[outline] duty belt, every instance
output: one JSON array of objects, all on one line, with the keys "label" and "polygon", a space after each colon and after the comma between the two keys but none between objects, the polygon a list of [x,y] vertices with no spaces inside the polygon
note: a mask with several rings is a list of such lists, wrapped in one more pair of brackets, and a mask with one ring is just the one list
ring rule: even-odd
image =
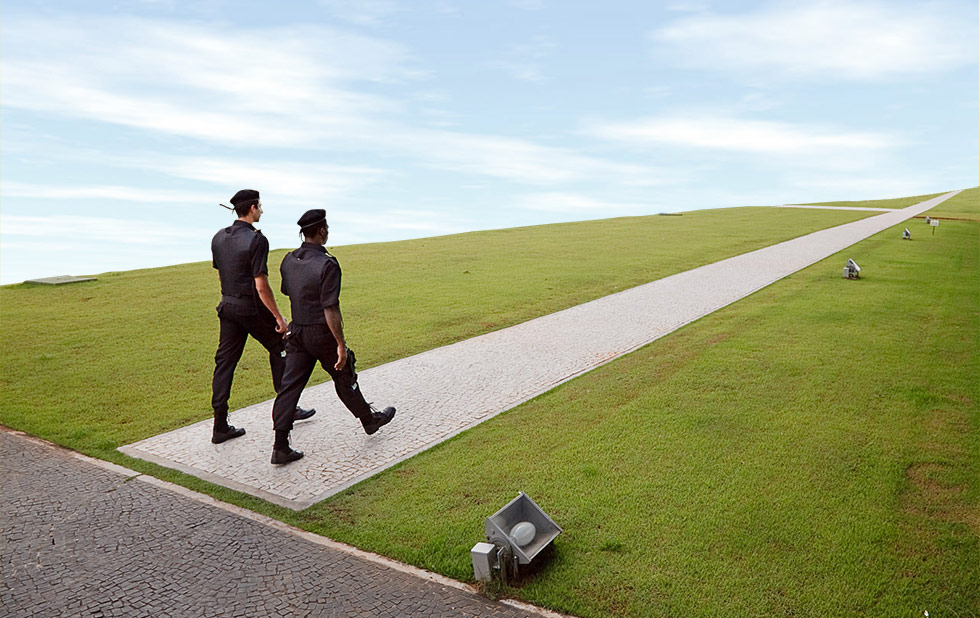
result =
[{"label": "duty belt", "polygon": [[221,302],[224,303],[235,305],[251,307],[255,307],[255,303],[253,297],[243,297],[237,296],[221,295]]}]

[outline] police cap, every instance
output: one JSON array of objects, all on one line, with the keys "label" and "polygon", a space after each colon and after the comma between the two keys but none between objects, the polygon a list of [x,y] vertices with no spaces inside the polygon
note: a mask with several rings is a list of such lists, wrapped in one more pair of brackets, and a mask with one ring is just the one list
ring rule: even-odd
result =
[{"label": "police cap", "polygon": [[326,214],[324,209],[312,209],[305,212],[298,221],[297,224],[302,228],[306,228],[312,225],[325,221],[325,216]]},{"label": "police cap", "polygon": [[231,199],[232,206],[237,206],[253,201],[258,202],[260,199],[260,195],[258,191],[250,189],[245,189],[238,191]]}]

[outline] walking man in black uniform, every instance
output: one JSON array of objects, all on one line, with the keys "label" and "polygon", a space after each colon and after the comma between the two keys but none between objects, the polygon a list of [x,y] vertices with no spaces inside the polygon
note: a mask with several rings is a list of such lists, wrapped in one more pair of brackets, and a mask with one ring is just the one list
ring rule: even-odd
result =
[{"label": "walking man in black uniform", "polygon": [[329,233],[324,209],[306,211],[298,222],[305,240],[300,248],[287,254],[281,263],[282,292],[290,297],[292,319],[286,339],[286,366],[282,387],[278,392],[273,408],[275,438],[271,464],[286,464],[301,458],[303,453],[289,447],[289,433],[296,418],[294,412],[301,393],[307,384],[317,361],[332,376],[337,394],[343,403],[362,424],[365,432],[370,435],[389,422],[395,414],[395,407],[387,407],[381,412],[376,411],[364,398],[358,387],[354,353],[346,347],[339,303],[341,272],[338,260],[326,252],[325,245]]},{"label": "walking man in black uniform", "polygon": [[[279,391],[285,366],[283,337],[286,330],[286,324],[278,308],[268,281],[267,260],[270,242],[252,224],[258,222],[263,212],[258,191],[247,189],[236,192],[231,201],[238,218],[232,225],[217,232],[212,241],[213,268],[218,269],[221,287],[221,301],[217,307],[220,324],[220,332],[212,384],[212,405],[214,412],[212,442],[216,444],[245,435],[245,430],[227,424],[228,403],[234,373],[249,335],[257,340],[268,350],[274,388]],[[300,420],[312,416],[316,411],[296,409],[295,419]]]}]

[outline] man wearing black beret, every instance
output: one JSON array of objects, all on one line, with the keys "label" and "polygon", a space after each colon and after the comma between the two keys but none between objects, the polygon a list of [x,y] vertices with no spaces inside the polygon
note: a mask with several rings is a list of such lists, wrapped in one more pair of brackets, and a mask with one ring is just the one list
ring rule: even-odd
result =
[{"label": "man wearing black beret", "polygon": [[282,384],[273,406],[275,438],[271,464],[286,464],[303,457],[303,453],[289,447],[289,436],[295,417],[294,412],[301,393],[307,384],[317,361],[331,375],[339,398],[361,423],[365,432],[370,435],[389,422],[395,414],[395,407],[388,407],[378,413],[366,402],[358,387],[354,353],[346,347],[339,304],[341,270],[338,261],[324,248],[328,235],[328,227],[323,208],[306,211],[298,221],[304,241],[299,248],[287,254],[281,264],[282,292],[290,297],[292,319],[286,338],[286,366]]},{"label": "man wearing black beret", "polygon": [[[220,323],[219,342],[216,354],[212,386],[212,405],[214,412],[212,442],[216,444],[245,435],[245,429],[227,424],[228,404],[234,373],[249,335],[259,341],[268,351],[274,387],[278,393],[285,367],[283,338],[286,326],[268,282],[267,260],[270,242],[252,225],[259,221],[263,212],[259,192],[249,188],[236,192],[231,201],[238,218],[232,225],[217,232],[212,241],[213,268],[218,269],[222,295],[217,310]],[[296,410],[295,419],[310,418],[315,410]]]}]

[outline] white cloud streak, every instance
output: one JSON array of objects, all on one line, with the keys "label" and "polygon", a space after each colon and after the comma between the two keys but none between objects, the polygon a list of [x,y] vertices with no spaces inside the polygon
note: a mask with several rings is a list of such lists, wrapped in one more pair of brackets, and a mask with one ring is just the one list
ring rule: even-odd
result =
[{"label": "white cloud streak", "polygon": [[408,79],[412,74],[403,51],[394,45],[325,28],[275,29],[250,33],[212,32],[195,25],[130,18],[82,19],[73,23],[14,18],[3,31],[9,49],[17,51],[4,57],[3,105],[59,114],[234,145],[259,144],[275,146],[294,146],[352,131],[369,113],[392,114],[399,110],[391,101],[351,89],[350,84],[369,76],[376,81]]},{"label": "white cloud streak", "polygon": [[79,216],[68,217],[62,216],[35,216],[3,215],[0,219],[4,237],[30,237],[35,238],[50,237],[52,228],[64,228],[66,223],[70,226],[72,239],[89,243],[106,241],[114,244],[134,245],[177,244],[192,245],[199,244],[194,238],[210,238],[214,232],[200,228],[195,229],[184,226],[171,225],[161,221],[141,222],[116,218]]},{"label": "white cloud streak", "polygon": [[[362,91],[368,86],[410,82],[421,77],[405,49],[381,40],[321,27],[299,27],[243,31],[133,18],[81,18],[71,23],[13,16],[4,24],[8,47],[15,52],[4,56],[3,106],[136,128],[221,146],[291,149],[299,148],[336,155],[339,151],[408,158],[411,165],[492,177],[523,183],[545,184],[580,179],[609,179],[638,185],[656,182],[657,172],[642,166],[623,164],[524,139],[413,127],[396,97]],[[216,169],[215,165],[197,159],[192,166],[162,162],[153,169],[190,178],[217,181],[220,172],[239,178],[244,167]],[[295,168],[313,174],[328,172],[326,181],[295,173],[289,175],[296,195],[331,184],[339,176],[308,164]],[[280,182],[288,178],[252,166],[258,175]],[[546,53],[547,43],[539,41],[532,55]],[[354,178],[360,181],[366,175],[355,169]]]},{"label": "white cloud streak", "polygon": [[218,186],[239,188],[244,187],[256,187],[272,200],[284,200],[292,203],[304,205],[322,204],[339,199],[372,182],[384,174],[383,170],[373,168],[292,162],[272,162],[215,157],[190,157],[168,156],[162,157],[131,159],[120,163],[143,169],[158,171],[180,178],[205,182]]},{"label": "white cloud streak", "polygon": [[619,182],[640,185],[660,184],[668,181],[666,174],[640,165],[613,162],[581,154],[565,149],[546,146],[515,138],[434,131],[408,131],[388,136],[387,143],[396,149],[414,153],[430,167],[512,180],[532,184],[556,184],[588,179],[614,178]]},{"label": "white cloud streak", "polygon": [[727,15],[705,12],[682,18],[650,33],[656,55],[665,56],[680,65],[721,72],[744,71],[786,78],[827,78],[851,80],[885,79],[909,74],[942,71],[976,63],[977,35],[975,14],[967,21],[943,3],[912,4],[826,0],[813,3],[774,3],[756,12]]},{"label": "white cloud streak", "polygon": [[68,201],[81,200],[105,200],[160,204],[169,203],[200,204],[214,201],[214,196],[205,192],[198,192],[113,185],[67,186],[38,185],[18,182],[5,182],[3,186],[3,197],[10,197]]},{"label": "white cloud streak", "polygon": [[663,144],[683,147],[770,154],[824,152],[830,150],[845,151],[886,149],[895,145],[898,141],[891,136],[870,132],[850,132],[783,122],[752,120],[719,116],[669,116],[608,123],[593,123],[584,129],[585,133],[599,138],[641,145]]}]

